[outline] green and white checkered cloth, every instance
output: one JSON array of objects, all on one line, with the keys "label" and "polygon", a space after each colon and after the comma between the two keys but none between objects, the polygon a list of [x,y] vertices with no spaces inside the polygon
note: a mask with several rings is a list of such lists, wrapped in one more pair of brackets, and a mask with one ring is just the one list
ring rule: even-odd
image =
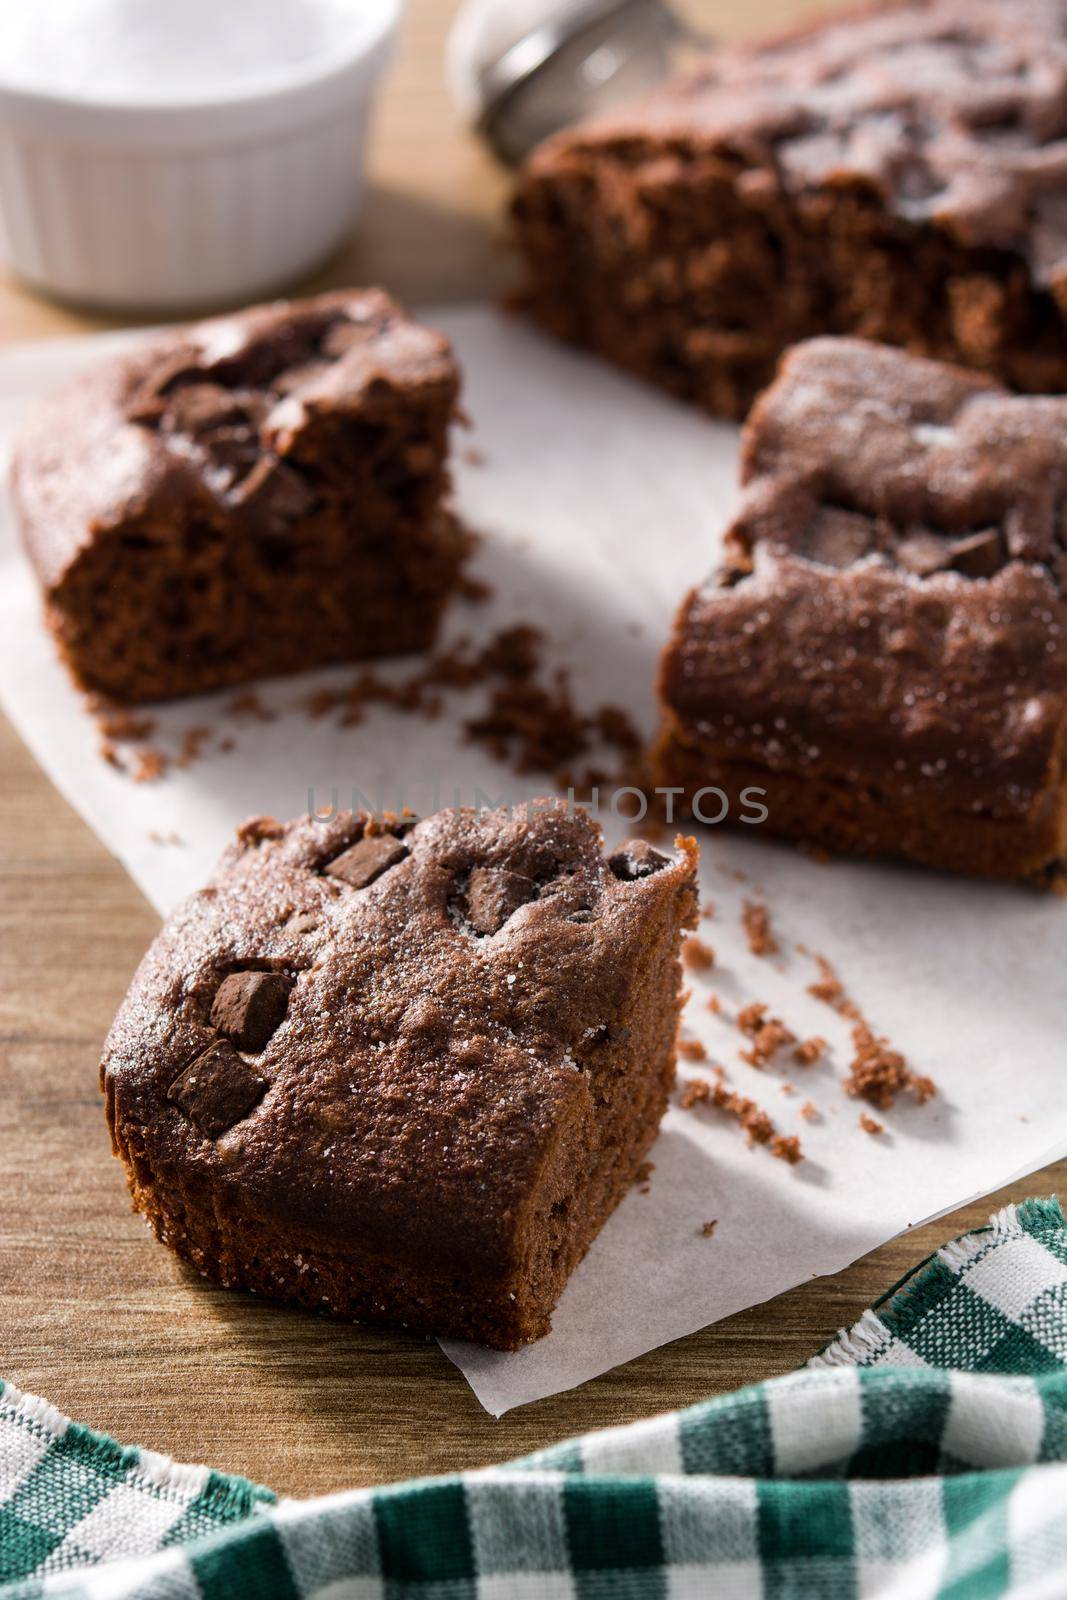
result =
[{"label": "green and white checkered cloth", "polygon": [[1067,1224],[1056,1200],[1007,1208],[987,1228],[945,1246],[800,1372],[651,1421],[587,1436],[508,1466],[303,1502],[278,1500],[264,1488],[115,1444],[7,1385],[0,1393],[0,1600],[60,1595],[72,1600],[541,1600],[861,1600],[977,1600],[998,1595],[1030,1600],[1067,1596]]}]

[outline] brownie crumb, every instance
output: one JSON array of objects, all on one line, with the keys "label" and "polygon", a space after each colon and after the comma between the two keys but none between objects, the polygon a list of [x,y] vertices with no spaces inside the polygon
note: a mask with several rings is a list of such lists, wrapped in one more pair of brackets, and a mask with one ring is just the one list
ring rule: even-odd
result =
[{"label": "brownie crumb", "polygon": [[647,1186],[652,1173],[655,1169],[655,1163],[647,1160],[640,1163],[635,1172],[633,1182],[637,1185]]},{"label": "brownie crumb", "polygon": [[211,728],[201,724],[186,729],[183,735],[178,756],[174,760],[173,765],[179,769],[187,768],[200,758],[205,744],[211,739]]},{"label": "brownie crumb", "polygon": [[148,747],[137,752],[130,772],[135,783],[149,783],[158,781],[165,775],[171,764],[170,759],[163,750],[153,747]]},{"label": "brownie crumb", "polygon": [[741,1059],[751,1066],[758,1068],[763,1068],[779,1050],[794,1041],[795,1036],[789,1028],[777,1018],[773,1018],[761,1023],[751,1035],[752,1041],[751,1049],[740,1051]]},{"label": "brownie crumb", "polygon": [[[425,657],[417,670],[398,680],[366,666],[341,686],[321,687],[297,703],[312,720],[334,715],[342,728],[362,724],[369,706],[377,704],[432,720],[442,715],[446,695],[485,688],[483,709],[464,723],[464,735],[520,774],[551,774],[558,789],[572,789],[578,798],[590,798],[595,788],[648,787],[640,760],[643,738],[625,708],[608,703],[587,713],[577,706],[566,670],[545,668],[545,638],[539,627],[519,622],[498,630],[480,647],[466,637]],[[130,771],[137,781],[155,781],[173,765],[182,769],[197,759],[211,735],[209,728],[189,730],[176,757],[139,752],[132,765],[123,760],[116,745],[143,736],[152,726],[148,719],[137,719],[107,710],[100,722],[102,756],[120,771]],[[277,713],[266,706],[254,688],[232,695],[226,706],[232,716],[263,722],[275,721]],[[611,761],[602,768],[587,762],[598,747],[611,752]],[[470,581],[466,599],[486,598],[489,590]],[[655,818],[641,818],[635,824],[650,833],[663,827]],[[234,748],[232,739],[220,740],[219,751]]]},{"label": "brownie crumb", "polygon": [[236,828],[237,842],[245,846],[254,846],[266,841],[279,839],[283,836],[284,827],[275,817],[259,815],[247,819]]},{"label": "brownie crumb", "polygon": [[682,954],[683,964],[689,969],[695,971],[707,971],[714,965],[715,955],[712,948],[694,935],[689,935],[682,945]]},{"label": "brownie crumb", "polygon": [[792,1165],[797,1164],[803,1160],[803,1154],[799,1138],[795,1135],[776,1135],[771,1142],[771,1152],[773,1156]]},{"label": "brownie crumb", "polygon": [[809,1100],[804,1102],[800,1109],[800,1114],[803,1119],[808,1122],[813,1122],[819,1120],[819,1113],[816,1107],[812,1101]]},{"label": "brownie crumb", "polygon": [[793,1059],[802,1066],[810,1066],[818,1062],[823,1056],[828,1048],[827,1041],[820,1036],[812,1036],[797,1043],[793,1051]]},{"label": "brownie crumb", "polygon": [[765,1003],[757,1002],[751,1002],[745,1006],[737,1013],[736,1024],[740,1031],[749,1036],[754,1036],[762,1026],[767,1008]]},{"label": "brownie crumb", "polygon": [[[464,730],[469,740],[482,744],[494,757],[511,765],[518,773],[557,772],[576,757],[585,754],[591,745],[589,721],[576,710],[567,673],[558,668],[549,686],[525,681],[507,682],[492,688],[485,713],[464,723]],[[564,775],[573,780],[566,787],[582,787],[579,778],[569,771]]]},{"label": "brownie crumb", "polygon": [[232,716],[248,718],[264,722],[276,720],[277,713],[268,707],[254,689],[248,689],[234,695],[227,703],[226,709]]},{"label": "brownie crumb", "polygon": [[714,901],[705,901],[700,908],[700,917],[704,920],[711,920],[715,918],[716,914],[716,906]]},{"label": "brownie crumb", "polygon": [[824,955],[816,954],[814,958],[820,974],[819,979],[808,986],[807,992],[845,1017],[857,1018],[859,1014],[858,1009],[847,995],[844,986],[832,965]]},{"label": "brownie crumb", "polygon": [[867,1113],[861,1113],[859,1120],[859,1126],[866,1133],[873,1136],[878,1135],[884,1132],[884,1126],[874,1118]]},{"label": "brownie crumb", "polygon": [[710,1238],[714,1236],[718,1223],[718,1219],[713,1219],[703,1223],[699,1231],[703,1237]]},{"label": "brownie crumb", "polygon": [[402,680],[388,679],[368,668],[359,671],[346,686],[319,689],[302,701],[304,712],[315,719],[335,713],[343,727],[362,721],[367,705],[379,703],[401,712],[435,718],[443,710],[443,695],[483,688],[488,692],[481,711],[464,722],[464,735],[520,774],[539,772],[554,775],[558,787],[584,795],[601,784],[619,786],[630,774],[568,769],[599,746],[607,746],[624,764],[635,761],[643,741],[626,710],[609,704],[585,714],[575,703],[568,674],[560,668],[546,676],[544,634],[529,623],[515,623],[497,631],[480,648],[466,637],[429,655],[418,669]]},{"label": "brownie crumb", "polygon": [[774,1124],[768,1114],[757,1103],[719,1084],[713,1094],[713,1102],[717,1108],[736,1118],[745,1132],[749,1144],[769,1144],[775,1136]]},{"label": "brownie crumb", "polygon": [[795,1086],[787,1080],[780,1085],[780,1092],[784,1095],[791,1096],[795,1094]]},{"label": "brownie crumb", "polygon": [[750,952],[757,957],[765,957],[778,953],[779,946],[771,927],[770,917],[767,907],[761,903],[753,901],[746,901],[743,906],[742,921]]},{"label": "brownie crumb", "polygon": [[144,741],[150,738],[156,729],[156,721],[153,717],[141,715],[125,710],[109,708],[98,712],[96,719],[98,728],[104,739],[114,743],[128,743]]},{"label": "brownie crumb", "polygon": [[736,1023],[741,1032],[752,1040],[752,1049],[741,1052],[741,1058],[750,1065],[761,1069],[779,1049],[795,1041],[795,1035],[779,1018],[766,1018],[767,1005],[760,1002],[751,1002],[737,1013]]},{"label": "brownie crumb", "polygon": [[678,1054],[687,1061],[699,1062],[707,1059],[707,1051],[701,1040],[690,1038],[681,1038],[678,1042]]},{"label": "brownie crumb", "polygon": [[[142,743],[158,729],[155,718],[109,707],[96,713],[97,726],[104,735],[99,751],[104,760],[137,783],[157,782],[172,770],[186,770],[198,760],[214,736],[212,728],[205,724],[194,724],[184,731],[175,750],[169,751],[158,745]],[[222,753],[234,747],[233,739],[221,739],[217,747]],[[125,755],[119,748],[127,743],[133,748]]]},{"label": "brownie crumb", "polygon": [[468,604],[482,604],[492,598],[494,592],[492,586],[486,582],[461,572],[457,585],[457,592],[459,597]]},{"label": "brownie crumb", "polygon": [[849,1076],[844,1083],[845,1092],[853,1097],[864,1099],[883,1112],[891,1109],[898,1094],[908,1090],[922,1105],[936,1094],[936,1087],[930,1078],[914,1074],[901,1054],[890,1047],[887,1040],[876,1036],[865,1021],[861,1021],[851,1030],[855,1053]]},{"label": "brownie crumb", "polygon": [[850,999],[837,973],[825,956],[817,953],[815,960],[819,970],[819,979],[808,987],[808,992],[853,1023],[852,1038],[855,1053],[843,1086],[849,1096],[866,1100],[881,1111],[889,1110],[900,1092],[909,1091],[921,1105],[936,1095],[936,1086],[931,1078],[913,1073],[901,1053],[893,1049],[886,1038],[877,1036],[856,1003]]},{"label": "brownie crumb", "polygon": [[691,1110],[699,1103],[706,1102],[735,1119],[744,1131],[748,1145],[767,1145],[781,1159],[794,1163],[802,1159],[799,1140],[794,1136],[779,1135],[771,1118],[755,1101],[728,1088],[721,1077],[714,1084],[701,1080],[688,1080],[683,1087],[679,1102],[682,1109]]},{"label": "brownie crumb", "polygon": [[[164,776],[170,760],[164,752],[153,747],[143,747],[143,741],[152,737],[157,727],[156,719],[108,703],[95,696],[89,696],[89,704],[100,736],[99,753],[102,759],[117,771],[130,776],[138,783],[153,782]],[[120,747],[126,745],[142,745],[141,749],[124,754]]]},{"label": "brownie crumb", "polygon": [[609,703],[601,707],[591,718],[592,725],[605,743],[618,751],[635,754],[641,749],[642,739],[630,715],[624,708]]},{"label": "brownie crumb", "polygon": [[719,997],[715,994],[711,994],[706,1001],[706,1007],[708,1011],[714,1015],[719,1015],[722,1011],[722,1006]]}]

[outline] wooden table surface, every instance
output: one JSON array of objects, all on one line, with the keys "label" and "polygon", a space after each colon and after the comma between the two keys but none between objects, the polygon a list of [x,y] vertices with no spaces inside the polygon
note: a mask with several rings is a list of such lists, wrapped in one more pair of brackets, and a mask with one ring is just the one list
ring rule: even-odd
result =
[{"label": "wooden table surface", "polygon": [[[434,1344],[290,1314],[204,1285],[157,1245],[128,1207],[122,1173],[109,1154],[96,1078],[100,1042],[158,919],[122,870],[50,786],[7,724],[0,718],[0,1374],[123,1440],[242,1473],[287,1493],[305,1494],[500,1461],[588,1428],[625,1422],[790,1370],[943,1238],[984,1221],[996,1203],[1053,1190],[1067,1178],[1066,1162],[887,1245],[835,1277],[822,1279],[650,1354],[577,1390],[492,1420]],[[506,179],[458,121],[441,86],[441,49],[452,4],[414,0],[378,118],[372,158],[373,191],[356,240],[306,287],[345,282],[382,283],[414,303],[485,297],[506,284],[510,268],[498,238]],[[0,281],[0,338],[62,334],[104,324]],[[748,0],[745,27],[780,24],[801,9],[793,0]],[[727,0],[694,0],[688,10],[715,34],[738,31]]]}]

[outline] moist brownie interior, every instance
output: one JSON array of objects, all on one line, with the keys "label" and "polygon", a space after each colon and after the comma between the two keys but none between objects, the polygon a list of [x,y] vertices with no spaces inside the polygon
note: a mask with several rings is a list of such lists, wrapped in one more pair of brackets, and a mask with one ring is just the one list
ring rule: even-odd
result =
[{"label": "moist brownie interior", "polygon": [[1067,862],[1067,399],[1014,396],[973,374],[861,341],[822,339],[795,347],[745,425],[742,460],[743,499],[727,536],[726,563],[686,598],[662,664],[663,730],[655,759],[657,783],[683,786],[690,800],[702,786],[717,786],[737,797],[747,785],[762,788],[769,831],[850,852],[906,856],[929,865],[1062,888]]},{"label": "moist brownie interior", "polygon": [[184,695],[324,663],[416,650],[430,645],[444,601],[455,581],[462,542],[445,507],[447,432],[458,394],[458,373],[444,338],[410,321],[387,296],[371,290],[264,308],[185,329],[89,371],[41,409],[18,446],[13,482],[24,539],[45,590],[48,614],[66,659],[80,684],[124,704]]},{"label": "moist brownie interior", "polygon": [[838,15],[767,43],[719,49],[698,69],[638,105],[555,136],[529,159],[513,202],[514,226],[528,272],[520,304],[558,335],[589,348],[717,415],[742,416],[787,346],[818,333],[850,333],[989,371],[1011,386],[1034,392],[1067,389],[1067,13],[1057,0],[900,0]]},{"label": "moist brownie interior", "polygon": [[145,958],[109,1035],[101,1071],[114,1147],[127,1167],[134,1202],[164,1241],[211,1279],[311,1309],[509,1348],[543,1335],[566,1280],[632,1181],[657,1131],[674,1075],[682,930],[696,922],[695,845],[688,839],[673,860],[638,840],[605,859],[595,824],[557,802],[540,802],[535,814],[445,812],[419,823],[344,813],[329,821],[255,822],[244,827],[211,883],[176,911]]}]

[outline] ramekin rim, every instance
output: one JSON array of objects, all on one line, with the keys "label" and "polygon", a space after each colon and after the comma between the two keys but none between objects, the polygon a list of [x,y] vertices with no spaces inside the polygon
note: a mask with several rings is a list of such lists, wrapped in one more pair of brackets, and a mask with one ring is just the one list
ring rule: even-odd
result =
[{"label": "ramekin rim", "polygon": [[344,81],[351,72],[366,65],[397,31],[405,0],[357,0],[354,9],[363,13],[350,39],[341,47],[305,65],[302,70],[269,73],[225,87],[221,84],[205,94],[150,98],[81,94],[5,82],[0,70],[0,109],[35,114],[53,112],[117,120],[152,117],[157,123],[178,122],[184,117],[215,112],[234,113],[302,99],[310,92],[324,91]]}]

